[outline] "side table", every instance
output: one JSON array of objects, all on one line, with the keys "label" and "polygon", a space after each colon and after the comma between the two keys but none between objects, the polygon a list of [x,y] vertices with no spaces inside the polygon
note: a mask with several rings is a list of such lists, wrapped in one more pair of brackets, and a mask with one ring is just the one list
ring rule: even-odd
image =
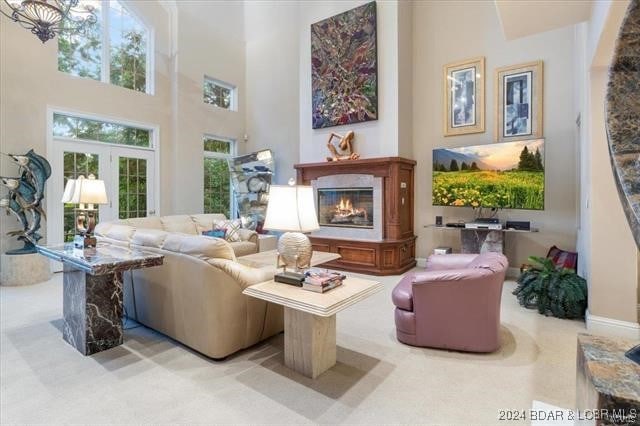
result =
[{"label": "side table", "polygon": [[353,277],[347,277],[342,285],[325,293],[317,293],[286,284],[278,283],[272,280],[250,286],[244,290],[243,294],[284,306],[284,358],[286,366],[306,376],[314,379],[336,364],[336,313],[366,298],[382,289],[382,283]]},{"label": "side table", "polygon": [[90,355],[123,344],[122,316],[123,312],[123,287],[122,272],[128,270],[162,265],[164,256],[159,254],[103,243],[99,243],[96,248],[75,249],[72,244],[49,246],[37,246],[38,252],[44,256],[63,263],[63,339],[84,355]]}]

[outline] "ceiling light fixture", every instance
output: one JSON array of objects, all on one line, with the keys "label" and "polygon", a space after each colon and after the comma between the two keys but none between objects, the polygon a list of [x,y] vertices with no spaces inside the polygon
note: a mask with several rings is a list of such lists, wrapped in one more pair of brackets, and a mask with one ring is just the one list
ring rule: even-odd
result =
[{"label": "ceiling light fixture", "polygon": [[0,9],[1,13],[19,24],[24,28],[29,30],[40,39],[43,43],[54,38],[58,34],[67,32],[74,33],[82,33],[88,25],[94,24],[97,20],[93,7],[89,5],[78,6],[80,0],[4,0],[5,4],[12,10],[10,14]]}]

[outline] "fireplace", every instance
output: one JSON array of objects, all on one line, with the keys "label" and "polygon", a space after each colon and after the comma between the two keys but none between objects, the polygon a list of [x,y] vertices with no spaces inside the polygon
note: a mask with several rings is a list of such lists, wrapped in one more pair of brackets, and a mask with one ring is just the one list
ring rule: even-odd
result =
[{"label": "fireplace", "polygon": [[373,229],[374,220],[373,195],[373,187],[366,188],[318,188],[317,193],[318,203],[317,201],[318,221],[321,226]]},{"label": "fireplace", "polygon": [[387,275],[404,273],[416,265],[415,252],[413,189],[413,171],[416,161],[396,157],[303,164],[295,165],[298,183],[312,186],[314,190],[319,225],[319,229],[309,236],[314,250],[339,254],[340,258],[326,264],[326,268],[341,269],[368,274]]}]

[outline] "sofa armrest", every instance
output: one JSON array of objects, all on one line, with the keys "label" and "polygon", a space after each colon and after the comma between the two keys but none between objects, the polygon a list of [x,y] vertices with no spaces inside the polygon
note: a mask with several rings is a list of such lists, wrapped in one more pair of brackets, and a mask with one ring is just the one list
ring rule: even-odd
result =
[{"label": "sofa armrest", "polygon": [[253,242],[251,243],[258,244],[258,233],[252,230],[242,228],[242,229],[239,230],[239,234],[242,241]]},{"label": "sofa armrest", "polygon": [[460,269],[466,266],[478,256],[478,254],[446,254],[442,255],[433,255],[429,256],[426,266],[426,270],[437,270]]},{"label": "sofa armrest", "polygon": [[210,259],[206,261],[213,266],[221,269],[235,280],[242,290],[252,285],[267,281],[272,280],[276,272],[276,268],[273,266],[267,266],[259,268],[250,267],[237,262],[224,259]]}]

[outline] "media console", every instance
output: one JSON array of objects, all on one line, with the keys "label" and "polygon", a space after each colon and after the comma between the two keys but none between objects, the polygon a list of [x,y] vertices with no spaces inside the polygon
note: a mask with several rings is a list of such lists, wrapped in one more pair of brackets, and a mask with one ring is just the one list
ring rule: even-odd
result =
[{"label": "media console", "polygon": [[534,233],[539,231],[533,227],[528,230],[522,230],[510,228],[493,229],[481,228],[456,227],[437,226],[433,225],[426,225],[425,228],[433,228],[444,231],[456,231],[460,232],[461,244],[461,252],[464,253],[504,252],[504,235],[510,233]]}]

